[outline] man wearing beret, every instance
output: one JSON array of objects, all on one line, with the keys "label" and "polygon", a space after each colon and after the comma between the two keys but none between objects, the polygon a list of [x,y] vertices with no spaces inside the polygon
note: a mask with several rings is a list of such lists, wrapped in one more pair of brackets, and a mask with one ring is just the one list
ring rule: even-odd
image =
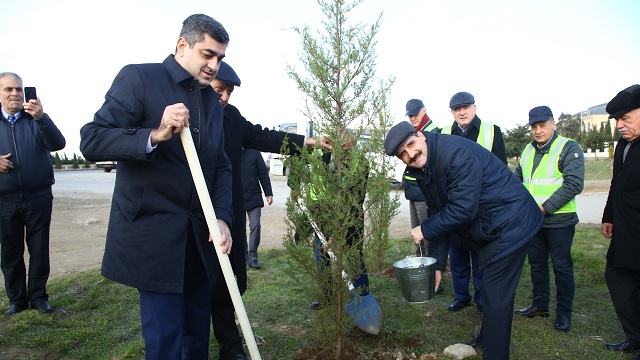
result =
[{"label": "man wearing beret", "polygon": [[[479,144],[457,136],[447,136],[436,133],[416,131],[409,122],[402,122],[391,128],[384,142],[386,155],[399,157],[411,170],[426,198],[429,216],[421,225],[411,230],[411,239],[416,243],[447,238],[457,247],[477,251],[480,264],[484,272],[484,314],[480,334],[466,344],[476,347],[484,346],[483,359],[508,359],[515,293],[526,255],[526,245],[542,226],[544,217],[538,206],[524,186],[503,162]],[[483,332],[491,335],[484,339]]]},{"label": "man wearing beret", "polygon": [[[405,197],[409,202],[411,228],[418,226],[427,216],[427,208],[424,197],[421,190],[417,186],[415,179],[411,176],[407,174],[407,170],[405,170],[403,182]],[[437,295],[443,292],[444,288],[441,281],[442,277],[442,272],[446,270],[446,266],[448,253],[448,246],[446,241],[436,242],[422,243],[417,246],[416,253],[417,256],[428,256],[436,258],[435,294]],[[411,99],[406,104],[406,109],[405,116],[408,116],[411,123],[417,131],[434,131],[439,132],[440,128],[434,124],[427,114],[424,103],[419,99]],[[436,250],[435,245],[441,245],[441,248]]]},{"label": "man wearing beret", "polygon": [[549,282],[549,256],[552,260],[556,287],[556,318],[553,328],[564,332],[569,331],[575,287],[573,263],[571,256],[571,248],[576,225],[579,221],[576,211],[576,196],[583,191],[585,170],[583,152],[576,141],[558,135],[555,130],[556,125],[550,108],[546,106],[538,106],[529,111],[529,121],[533,141],[524,147],[515,169],[515,173],[535,199],[545,217],[543,227],[528,244],[527,255],[531,270],[532,292],[532,305],[515,312],[528,318],[549,316],[550,287]]},{"label": "man wearing beret", "polygon": [[[455,120],[453,123],[443,128],[441,133],[461,136],[477,143],[491,152],[503,163],[507,164],[505,145],[501,131],[498,126],[486,121],[481,121],[476,114],[476,108],[474,96],[467,92],[459,92],[452,96],[450,103],[450,108]],[[472,274],[474,286],[474,300],[478,313],[483,314],[482,273],[478,265],[478,255],[475,251],[471,251],[452,246],[450,250],[450,267],[455,295],[454,301],[447,307],[451,311],[458,311],[470,305],[471,297],[469,290],[469,283]]]},{"label": "man wearing beret", "polygon": [[[328,146],[322,137],[318,140],[295,134],[290,134],[265,128],[259,125],[254,125],[243,117],[237,108],[228,103],[230,97],[236,86],[240,86],[241,82],[235,71],[226,62],[222,61],[217,76],[211,83],[214,90],[221,95],[219,102],[224,107],[224,119],[223,117],[225,151],[231,163],[232,171],[232,191],[233,222],[231,230],[231,235],[234,240],[234,246],[231,251],[230,258],[238,284],[240,292],[244,293],[247,287],[246,262],[245,254],[246,248],[246,218],[244,210],[244,192],[242,178],[242,152],[244,148],[274,153],[279,153],[282,145],[286,137],[288,142],[288,151],[293,154],[305,145],[311,147],[315,146],[317,141],[324,146]],[[237,360],[250,359],[244,352],[242,342],[235,320],[233,304],[225,281],[219,281],[217,286],[212,293],[212,304],[211,309],[214,333],[220,347],[219,354],[221,360]]]},{"label": "man wearing beret", "polygon": [[[607,104],[606,109],[611,118],[616,119],[616,126],[621,136],[615,149],[613,165],[613,175],[609,193],[602,217],[602,234],[611,241],[606,257],[605,279],[619,320],[627,338],[618,343],[604,344],[607,349],[623,352],[640,352],[640,263],[637,258],[640,253],[640,177],[640,148],[637,144],[640,136],[640,85],[636,84],[621,91]],[[639,355],[632,359],[640,359]]]}]

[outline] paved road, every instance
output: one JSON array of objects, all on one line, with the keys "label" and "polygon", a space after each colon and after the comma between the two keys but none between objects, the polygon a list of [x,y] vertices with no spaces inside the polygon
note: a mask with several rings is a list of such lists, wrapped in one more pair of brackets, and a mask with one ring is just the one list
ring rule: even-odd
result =
[{"label": "paved road", "polygon": [[[53,187],[53,191],[56,196],[85,197],[98,195],[111,197],[115,180],[116,172],[107,173],[100,170],[77,170],[75,171],[58,171],[55,173],[56,183]],[[602,213],[606,200],[606,192],[593,192],[591,193],[583,193],[577,197],[577,201],[578,215],[581,223],[588,224],[600,224]],[[274,193],[274,202],[273,207],[278,208],[285,209],[285,201],[289,193],[289,189],[286,184],[286,177],[283,176],[271,175],[272,185]],[[408,201],[404,199],[403,191],[391,191],[392,195],[396,193],[400,194],[401,204],[399,217],[409,217],[408,210]]]}]

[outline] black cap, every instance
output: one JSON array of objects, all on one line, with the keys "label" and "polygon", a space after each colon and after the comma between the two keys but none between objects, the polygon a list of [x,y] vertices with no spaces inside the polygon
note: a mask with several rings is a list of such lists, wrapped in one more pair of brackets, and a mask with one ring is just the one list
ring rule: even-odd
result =
[{"label": "black cap", "polygon": [[407,102],[406,107],[406,111],[405,116],[414,116],[418,114],[423,107],[424,109],[424,105],[422,101],[418,99],[412,99]]},{"label": "black cap", "polygon": [[217,74],[215,79],[223,82],[230,85],[236,86],[240,86],[241,82],[238,76],[231,66],[221,60],[219,70]]},{"label": "black cap", "polygon": [[390,156],[396,156],[397,151],[400,146],[404,144],[408,137],[416,133],[415,128],[408,121],[403,121],[393,126],[389,131],[385,138],[384,143],[385,153]]},{"label": "black cap", "polygon": [[636,84],[621,91],[607,104],[606,109],[607,113],[609,113],[609,118],[616,118],[620,117],[625,114],[640,107],[640,85]]},{"label": "black cap", "polygon": [[529,115],[529,125],[532,125],[536,123],[545,121],[549,120],[554,117],[550,108],[546,106],[539,106],[530,110]]}]

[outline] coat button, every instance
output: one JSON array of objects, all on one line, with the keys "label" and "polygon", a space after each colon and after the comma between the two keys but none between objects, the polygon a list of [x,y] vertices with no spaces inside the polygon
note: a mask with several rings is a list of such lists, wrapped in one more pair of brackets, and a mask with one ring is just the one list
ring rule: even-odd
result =
[{"label": "coat button", "polygon": [[190,91],[194,91],[194,86],[193,85],[189,85],[188,90]]},{"label": "coat button", "polygon": [[198,134],[200,130],[197,128],[195,127],[191,130],[195,133]]}]

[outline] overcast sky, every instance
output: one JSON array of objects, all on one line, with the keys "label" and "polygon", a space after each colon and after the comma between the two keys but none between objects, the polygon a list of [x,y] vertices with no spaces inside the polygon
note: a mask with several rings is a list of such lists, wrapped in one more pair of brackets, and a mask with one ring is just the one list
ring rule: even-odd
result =
[{"label": "overcast sky", "polygon": [[[529,109],[539,105],[548,105],[557,117],[561,112],[574,113],[608,101],[621,90],[640,81],[640,0],[567,1],[549,0],[522,1],[366,0],[347,18],[372,23],[381,12],[383,21],[378,37],[378,77],[397,77],[390,98],[396,122],[404,120],[405,102],[411,98],[423,99],[429,115],[440,125],[453,121],[447,102],[455,92],[467,91],[475,95],[478,117],[502,126],[503,131],[526,123]],[[0,70],[19,73],[26,86],[36,86],[45,110],[61,129],[67,139],[66,154],[79,153],[79,128],[93,118],[117,72],[126,64],[160,62],[174,51],[182,21],[192,13],[205,13],[219,20],[231,35],[226,60],[239,74],[243,85],[232,94],[230,103],[236,105],[249,121],[270,127],[285,122],[300,121],[303,96],[286,74],[286,64],[299,64],[300,41],[290,28],[306,24],[317,27],[323,15],[315,0],[217,1],[114,0],[102,2],[71,0],[48,1],[44,0],[16,1],[1,0],[2,19]]]}]

